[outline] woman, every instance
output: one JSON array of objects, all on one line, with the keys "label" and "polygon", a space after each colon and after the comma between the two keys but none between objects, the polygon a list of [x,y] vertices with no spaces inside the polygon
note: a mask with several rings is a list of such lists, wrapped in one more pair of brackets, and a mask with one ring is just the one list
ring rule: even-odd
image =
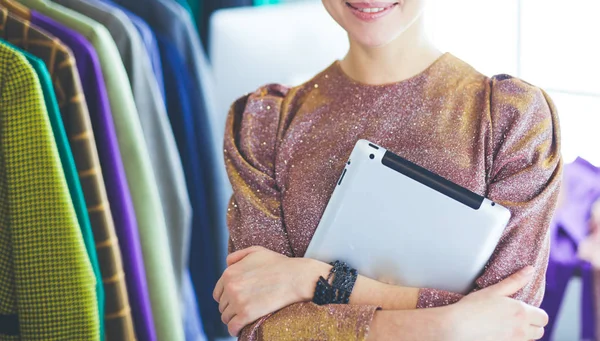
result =
[{"label": "woman", "polygon": [[[454,56],[440,53],[426,37],[423,22],[424,0],[400,0],[375,3],[371,0],[323,0],[326,9],[348,33],[351,48],[345,58],[335,63],[301,86],[289,88],[279,85],[268,85],[234,102],[227,120],[225,143],[226,165],[234,192],[228,211],[230,246],[229,267],[217,284],[214,294],[230,333],[244,340],[530,340],[541,338],[546,315],[535,307],[542,300],[548,253],[548,227],[558,192],[561,168],[558,124],[554,107],[542,90],[506,75],[487,78]],[[372,141],[448,179],[511,209],[512,217],[498,246],[476,285],[477,292],[466,296],[438,290],[392,286],[359,276],[348,304],[316,305],[310,302],[319,276],[327,277],[331,266],[320,262],[301,258],[309,243],[345,163],[356,141],[361,138]],[[526,269],[505,281],[499,282],[521,269]]]}]

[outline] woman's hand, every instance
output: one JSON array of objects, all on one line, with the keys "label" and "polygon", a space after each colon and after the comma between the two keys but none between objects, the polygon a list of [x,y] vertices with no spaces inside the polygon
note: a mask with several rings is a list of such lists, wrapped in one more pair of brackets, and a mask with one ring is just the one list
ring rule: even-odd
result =
[{"label": "woman's hand", "polygon": [[527,268],[494,285],[466,296],[456,304],[437,308],[410,310],[381,310],[376,312],[371,325],[368,341],[435,341],[439,340],[450,341],[520,341],[539,340],[543,335],[543,327],[547,324],[548,318],[547,314],[541,310],[509,297],[526,285],[531,279],[532,273],[527,274]]},{"label": "woman's hand", "polygon": [[538,340],[543,336],[545,327],[548,322],[548,315],[542,310],[519,301],[509,298],[529,282],[533,273],[533,268],[527,267],[495,285],[468,295],[454,305],[447,308],[452,312],[448,315],[448,336],[443,340],[454,341],[468,341],[472,340],[485,341],[517,341]]},{"label": "woman's hand", "polygon": [[[230,254],[227,259],[228,267],[218,282],[213,293],[214,298],[219,304],[223,323],[227,324],[231,335],[236,336],[243,327],[264,316],[294,303],[310,301],[313,297],[316,283],[319,276],[327,277],[332,265],[315,260],[306,258],[290,258],[262,247],[254,246]],[[350,304],[363,305],[375,305],[387,310],[414,309],[418,298],[419,288],[410,288],[385,284],[359,275],[350,300]]]},{"label": "woman's hand", "polygon": [[[262,247],[255,246],[229,254],[227,259],[228,267],[217,283],[213,296],[219,305],[223,323],[227,324],[229,332],[232,336],[237,336],[242,328],[263,316],[269,314],[294,303],[309,300],[307,281],[306,277],[309,273],[308,268],[315,263],[303,258],[290,258]],[[329,272],[325,263],[322,271]],[[317,276],[311,280],[316,284]]]}]

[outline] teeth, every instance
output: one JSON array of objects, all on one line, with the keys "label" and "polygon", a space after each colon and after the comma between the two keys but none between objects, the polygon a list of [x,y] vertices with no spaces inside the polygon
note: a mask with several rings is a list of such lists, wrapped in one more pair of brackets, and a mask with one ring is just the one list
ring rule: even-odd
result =
[{"label": "teeth", "polygon": [[364,9],[359,9],[359,11],[367,13],[375,13],[383,11],[386,8],[362,8]]}]

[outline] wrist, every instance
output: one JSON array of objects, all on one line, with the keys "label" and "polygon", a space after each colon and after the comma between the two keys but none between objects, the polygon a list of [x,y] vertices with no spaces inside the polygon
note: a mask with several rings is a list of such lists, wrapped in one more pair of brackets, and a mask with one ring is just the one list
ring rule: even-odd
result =
[{"label": "wrist", "polygon": [[332,266],[326,263],[307,258],[296,258],[300,266],[300,277],[296,284],[296,288],[297,294],[301,301],[311,301],[314,295],[317,282],[320,276],[327,278]]},{"label": "wrist", "polygon": [[360,275],[355,286],[353,294],[350,298],[351,304],[360,305],[373,305],[378,306],[384,310],[408,310],[416,308],[419,296],[419,289],[415,288],[392,285],[380,282]]},{"label": "wrist", "polygon": [[370,326],[367,341],[382,341],[386,339],[389,334],[393,334],[391,324],[393,321],[392,317],[393,313],[392,311],[377,310],[374,314]]},{"label": "wrist", "polygon": [[435,308],[424,310],[430,310],[435,311],[435,325],[441,340],[456,340],[460,330],[458,322],[460,322],[461,314],[459,310],[459,306],[456,304],[451,304],[451,305]]}]

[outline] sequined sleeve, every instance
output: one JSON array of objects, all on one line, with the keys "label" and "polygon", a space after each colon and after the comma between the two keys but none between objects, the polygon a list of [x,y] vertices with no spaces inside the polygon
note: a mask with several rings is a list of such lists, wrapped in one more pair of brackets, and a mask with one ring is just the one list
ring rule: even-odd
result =
[{"label": "sequined sleeve", "polygon": [[[292,256],[291,247],[286,233],[281,211],[281,196],[275,180],[274,163],[279,132],[280,110],[288,89],[277,85],[272,85],[261,88],[251,95],[243,97],[234,103],[227,118],[224,146],[226,167],[233,190],[233,194],[228,208],[227,217],[230,236],[229,248],[231,252],[255,245],[259,245],[288,256]],[[308,302],[294,304],[262,318],[243,329],[239,340],[257,341],[262,340],[364,340],[367,336],[369,324],[377,307],[342,305],[319,306]]]},{"label": "sequined sleeve", "polygon": [[[487,157],[491,160],[487,176],[488,184],[486,196],[508,208],[512,215],[508,225],[482,276],[476,280],[475,290],[487,287],[498,282],[527,265],[532,265],[536,270],[533,280],[513,297],[538,307],[543,297],[545,284],[545,277],[549,253],[549,226],[555,207],[559,190],[562,167],[560,152],[560,134],[556,110],[551,100],[543,91],[517,79],[502,76],[491,81],[489,132],[489,140],[485,145]],[[421,289],[417,307],[424,308],[446,305],[457,302],[463,296],[453,293],[429,289]]]}]

